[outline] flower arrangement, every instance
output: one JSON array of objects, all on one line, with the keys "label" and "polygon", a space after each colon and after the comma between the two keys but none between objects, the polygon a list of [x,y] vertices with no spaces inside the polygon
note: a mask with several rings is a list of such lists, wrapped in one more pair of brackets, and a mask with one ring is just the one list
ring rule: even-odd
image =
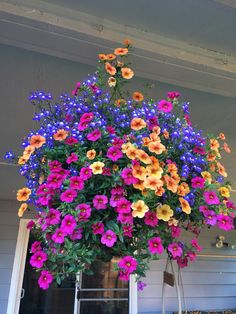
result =
[{"label": "flower arrangement", "polygon": [[[47,289],[54,279],[59,285],[65,277],[82,271],[90,273],[89,265],[97,259],[108,262],[114,257],[118,258],[117,268],[120,280],[128,280],[130,274],[137,274],[139,278],[145,275],[150,260],[158,258],[164,251],[183,268],[196,259],[196,253],[201,250],[197,238],[203,226],[216,226],[225,230],[232,230],[235,206],[230,200],[230,184],[224,180],[228,176],[220,161],[222,149],[230,153],[223,132],[218,136],[205,136],[191,125],[188,104],[179,102],[179,92],[169,92],[166,99],[158,101],[148,99],[138,90],[130,94],[123,91],[125,85],[134,75],[127,58],[131,47],[130,41],[126,40],[123,48],[118,48],[109,54],[99,54],[99,64],[98,71],[83,82],[78,82],[71,96],[63,95],[54,103],[51,94],[39,91],[34,92],[30,97],[32,104],[38,109],[34,118],[40,125],[38,130],[30,132],[22,144],[24,148],[23,154],[17,160],[11,152],[6,154],[6,158],[21,165],[20,172],[26,179],[26,186],[17,191],[17,200],[22,202],[18,214],[20,218],[29,206],[34,206],[36,211],[35,220],[29,222],[28,228],[34,230],[37,240],[32,244],[30,264],[40,273],[38,282],[41,289]],[[183,229],[194,233],[190,243],[181,242],[181,233]],[[144,288],[144,284],[140,282],[139,287]]]}]

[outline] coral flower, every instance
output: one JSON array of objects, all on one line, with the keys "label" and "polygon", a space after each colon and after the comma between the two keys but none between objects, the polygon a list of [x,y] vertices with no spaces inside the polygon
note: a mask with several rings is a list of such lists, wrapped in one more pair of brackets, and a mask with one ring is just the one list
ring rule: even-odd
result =
[{"label": "coral flower", "polygon": [[53,138],[58,141],[62,141],[64,140],[68,137],[68,133],[67,131],[63,129],[59,129],[54,135],[53,133]]},{"label": "coral flower", "polygon": [[190,214],[191,212],[191,208],[188,202],[188,201],[181,197],[180,196],[179,201],[181,205],[182,211],[187,214]]},{"label": "coral flower", "polygon": [[144,187],[147,189],[149,189],[154,190],[154,191],[163,186],[163,181],[159,179],[155,176],[150,176],[146,178],[145,179],[143,183]]},{"label": "coral flower", "polygon": [[217,152],[220,146],[219,142],[215,139],[210,139],[210,148],[215,151]]},{"label": "coral flower", "polygon": [[173,105],[172,103],[165,100],[161,100],[158,104],[158,108],[159,110],[164,112],[167,113],[171,112],[173,109]]},{"label": "coral flower", "polygon": [[143,218],[145,215],[145,213],[149,211],[149,209],[147,205],[145,204],[143,200],[139,200],[131,204],[131,207],[133,211],[132,214],[133,217]]},{"label": "coral flower", "polygon": [[163,253],[164,249],[163,244],[162,246],[162,241],[160,237],[154,237],[148,240],[148,247],[149,251],[153,254],[157,254],[161,255]]},{"label": "coral flower", "polygon": [[190,191],[188,184],[184,182],[183,182],[178,186],[177,191],[177,192],[179,196],[183,196],[187,195]]},{"label": "coral flower", "polygon": [[144,191],[145,189],[144,184],[143,186],[143,181],[139,179],[138,178],[138,182],[134,184],[133,185],[134,188],[140,190],[140,191]]},{"label": "coral flower", "polygon": [[219,174],[223,176],[223,177],[227,177],[228,176],[226,171],[225,170],[224,166],[219,162],[217,162],[217,166],[218,170],[217,170]]},{"label": "coral flower", "polygon": [[63,202],[69,203],[73,202],[77,195],[77,192],[73,189],[69,189],[65,191],[60,195],[60,200]]},{"label": "coral flower", "polygon": [[92,169],[93,174],[102,174],[103,170],[103,167],[106,165],[102,162],[96,162],[92,163],[90,166],[89,165],[90,169]]},{"label": "coral flower", "polygon": [[27,203],[22,203],[18,211],[18,217],[22,217],[24,213],[28,207]]},{"label": "coral flower", "polygon": [[134,92],[132,96],[133,100],[138,101],[136,102],[140,102],[144,100],[144,97],[142,93],[135,91],[137,92]]},{"label": "coral flower", "polygon": [[116,85],[116,79],[113,77],[109,77],[108,81],[108,85],[111,87],[115,87]]},{"label": "coral flower", "polygon": [[166,150],[165,146],[158,141],[156,141],[149,143],[148,146],[149,151],[157,154],[158,155],[165,151]]},{"label": "coral flower", "polygon": [[96,142],[94,141],[97,141],[100,137],[101,139],[101,135],[102,135],[99,129],[96,129],[94,130],[87,135],[87,139],[90,141]]},{"label": "coral flower", "polygon": [[108,199],[106,195],[96,195],[93,199],[93,204],[94,208],[98,209],[96,210],[106,209],[107,207]]},{"label": "coral flower", "polygon": [[23,156],[21,156],[18,161],[19,166],[20,165],[24,165],[29,159],[29,157]]},{"label": "coral flower", "polygon": [[183,252],[182,248],[176,243],[174,242],[168,245],[168,250],[171,254],[173,258],[180,257],[181,257]]},{"label": "coral flower", "polygon": [[139,165],[134,165],[132,168],[132,173],[135,178],[139,178],[138,179],[143,181],[146,177],[147,176],[146,169],[143,167]]},{"label": "coral flower", "polygon": [[118,147],[112,146],[108,149],[107,153],[107,157],[113,161],[115,162],[116,161],[121,158],[122,158],[123,154],[121,150]]},{"label": "coral flower", "polygon": [[121,55],[122,56],[127,54],[128,53],[128,49],[126,48],[117,48],[114,50],[114,54],[117,55]]},{"label": "coral flower", "polygon": [[115,67],[113,66],[108,62],[105,63],[105,68],[106,72],[113,76],[117,73],[115,72],[117,72]]},{"label": "coral flower", "polygon": [[134,160],[136,158],[137,148],[133,146],[129,147],[125,152],[125,153],[129,159]]},{"label": "coral flower", "polygon": [[118,106],[118,107],[124,104],[126,104],[126,100],[124,99],[117,99],[115,102],[116,106]]},{"label": "coral flower", "polygon": [[17,193],[17,200],[20,201],[24,201],[24,202],[28,200],[30,195],[31,195],[31,190],[28,188],[24,187],[24,188],[18,190]]},{"label": "coral flower", "polygon": [[103,61],[107,59],[107,55],[105,54],[99,54],[98,56],[99,60]]},{"label": "coral flower", "polygon": [[42,272],[41,270],[40,276],[38,280],[39,287],[44,290],[48,289],[49,287],[49,286],[53,280],[53,276],[52,275],[49,271],[45,270],[43,270]]},{"label": "coral flower", "polygon": [[111,53],[109,54],[107,54],[106,57],[107,60],[111,61],[115,59],[116,59],[116,55],[115,55]]},{"label": "coral flower", "polygon": [[93,160],[96,156],[96,152],[93,148],[92,150],[87,151],[86,156],[89,160]]},{"label": "coral flower", "polygon": [[125,39],[123,42],[125,46],[130,46],[131,44],[131,40],[129,39]]},{"label": "coral flower", "polygon": [[115,233],[111,230],[108,230],[104,233],[103,234],[101,238],[101,243],[107,246],[108,247],[113,247],[116,241],[117,241],[117,237]]},{"label": "coral flower", "polygon": [[131,129],[135,130],[137,130],[135,131],[140,130],[146,127],[146,123],[143,119],[139,118],[133,118],[131,122]]},{"label": "coral flower", "polygon": [[146,152],[140,149],[138,149],[136,153],[137,159],[138,159],[145,164],[151,164],[152,162],[151,158],[150,157]]},{"label": "coral flower", "polygon": [[224,143],[223,145],[223,149],[224,149],[226,153],[231,153],[231,150],[227,143]]},{"label": "coral flower", "polygon": [[166,205],[159,206],[156,211],[156,215],[159,220],[168,221],[172,217],[174,213],[172,209],[171,209],[169,205],[165,204]]},{"label": "coral flower", "polygon": [[42,268],[44,263],[47,259],[47,254],[42,251],[37,251],[31,256],[30,261],[30,265],[37,268]]},{"label": "coral flower", "polygon": [[120,268],[131,273],[137,269],[138,263],[136,259],[131,256],[124,256],[118,263],[119,268]]},{"label": "coral flower", "polygon": [[126,68],[121,68],[121,73],[123,78],[127,79],[131,79],[134,75],[134,73],[130,68],[124,67]]},{"label": "coral flower", "polygon": [[171,192],[176,193],[178,188],[178,184],[177,184],[176,180],[171,177],[167,175],[165,175],[164,178],[166,185],[168,190],[173,191]]},{"label": "coral flower", "polygon": [[46,141],[45,137],[44,137],[40,135],[33,135],[30,139],[30,145],[34,147],[35,148],[40,148],[44,143],[45,145]]},{"label": "coral flower", "polygon": [[24,149],[23,156],[28,157],[29,155],[30,157],[33,152],[34,154],[35,148],[35,147],[31,145],[29,145]]},{"label": "coral flower", "polygon": [[155,191],[155,195],[160,196],[162,196],[165,192],[165,191],[163,187],[161,187],[157,188],[157,190]]},{"label": "coral flower", "polygon": [[155,213],[150,211],[149,211],[145,213],[145,217],[144,221],[146,225],[148,225],[152,227],[156,227],[158,223],[158,220]]},{"label": "coral flower", "polygon": [[205,191],[203,195],[205,200],[208,205],[218,205],[220,202],[218,196],[217,198],[217,194],[213,191]]}]

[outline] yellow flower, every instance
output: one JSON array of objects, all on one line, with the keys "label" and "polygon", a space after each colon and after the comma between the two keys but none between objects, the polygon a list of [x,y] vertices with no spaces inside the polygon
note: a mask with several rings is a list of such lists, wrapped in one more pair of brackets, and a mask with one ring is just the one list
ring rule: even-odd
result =
[{"label": "yellow flower", "polygon": [[230,197],[230,192],[228,188],[226,187],[222,187],[218,189],[220,190],[219,191],[222,196],[228,198]]},{"label": "yellow flower", "polygon": [[180,196],[179,201],[181,205],[182,211],[187,214],[190,214],[191,212],[191,208],[188,202],[188,201],[181,197]]},{"label": "yellow flower", "polygon": [[90,167],[92,170],[93,174],[102,174],[103,170],[103,167],[106,165],[102,162],[97,161],[99,162],[94,162],[94,163],[90,165]]},{"label": "yellow flower", "polygon": [[31,190],[28,188],[24,187],[24,188],[18,190],[17,193],[17,200],[20,201],[26,201],[28,200],[31,193]]},{"label": "yellow flower", "polygon": [[126,153],[129,148],[134,148],[133,144],[129,142],[122,144],[122,152],[125,153]]},{"label": "yellow flower", "polygon": [[108,82],[109,87],[115,87],[116,85],[116,79],[113,77],[109,77]]},{"label": "yellow flower", "polygon": [[139,200],[136,202],[132,203],[131,208],[133,209],[132,216],[135,217],[142,218],[146,215],[144,214],[149,211],[149,209],[147,205],[145,204],[143,200]]},{"label": "yellow flower", "polygon": [[18,216],[21,217],[22,217],[28,206],[27,203],[22,203],[18,211]]},{"label": "yellow flower", "polygon": [[93,160],[94,159],[96,155],[96,151],[93,149],[88,151],[87,151],[86,155],[89,160]]},{"label": "yellow flower", "polygon": [[210,173],[206,171],[202,172],[201,173],[202,177],[207,181],[208,181],[208,182],[210,185],[212,181],[212,177]]},{"label": "yellow flower", "polygon": [[163,205],[157,208],[156,213],[157,218],[164,221],[169,221],[171,217],[172,217],[174,213],[172,209],[171,209],[169,205],[165,204],[166,205]]}]

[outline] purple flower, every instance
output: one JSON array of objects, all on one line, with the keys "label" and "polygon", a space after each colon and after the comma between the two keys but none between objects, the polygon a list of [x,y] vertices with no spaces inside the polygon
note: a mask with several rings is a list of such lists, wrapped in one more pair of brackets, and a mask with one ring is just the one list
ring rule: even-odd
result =
[{"label": "purple flower", "polygon": [[144,289],[147,285],[148,284],[143,283],[145,282],[139,281],[138,280],[137,287],[138,291],[143,291]]},{"label": "purple flower", "polygon": [[101,238],[101,243],[107,246],[108,247],[113,247],[116,241],[117,241],[117,237],[115,233],[111,230],[108,230],[104,233],[103,234]]},{"label": "purple flower", "polygon": [[45,270],[43,270],[42,272],[41,270],[40,278],[39,276],[38,283],[40,288],[44,290],[48,289],[49,287],[49,286],[53,280],[53,276],[52,275],[49,271]]},{"label": "purple flower", "polygon": [[79,228],[75,230],[74,230],[72,234],[70,235],[70,239],[74,241],[74,240],[78,240],[82,239],[83,235],[82,236],[83,230],[83,228]]},{"label": "purple flower", "polygon": [[205,218],[206,222],[208,225],[212,225],[212,226],[216,224],[217,220],[216,213],[214,211],[210,210],[206,210],[204,213]]}]

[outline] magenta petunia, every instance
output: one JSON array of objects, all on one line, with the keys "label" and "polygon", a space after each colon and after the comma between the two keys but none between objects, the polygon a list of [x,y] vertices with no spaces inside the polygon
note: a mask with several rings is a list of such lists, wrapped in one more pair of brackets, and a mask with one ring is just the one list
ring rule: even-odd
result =
[{"label": "magenta petunia", "polygon": [[52,240],[56,243],[64,243],[64,240],[66,239],[64,239],[66,235],[64,231],[60,228],[58,228],[52,236]]},{"label": "magenta petunia", "polygon": [[84,182],[83,178],[82,178],[79,176],[74,176],[70,178],[70,188],[76,190],[83,190],[84,188]]},{"label": "magenta petunia", "polygon": [[111,230],[108,230],[104,233],[103,234],[101,238],[101,243],[107,246],[108,247],[113,247],[116,241],[117,241],[117,237],[115,233]]},{"label": "magenta petunia", "polygon": [[172,91],[167,93],[167,97],[170,99],[172,99],[180,97],[181,94],[179,92],[175,91]]},{"label": "magenta petunia", "polygon": [[206,155],[206,152],[204,148],[202,147],[195,146],[193,149],[193,152],[198,154],[201,155]]},{"label": "magenta petunia", "polygon": [[87,113],[82,114],[81,118],[80,116],[80,122],[85,122],[89,123],[90,122],[94,119],[94,114],[92,112],[89,112]]},{"label": "magenta petunia", "polygon": [[101,133],[99,129],[95,129],[95,130],[91,132],[87,135],[87,139],[90,141],[96,142],[94,141],[96,141],[100,138],[101,138],[102,133]]},{"label": "magenta petunia", "polygon": [[154,237],[148,240],[148,247],[149,251],[153,254],[162,254],[164,250],[164,248],[162,244],[162,241],[160,237]]},{"label": "magenta petunia", "polygon": [[212,210],[205,210],[207,211],[203,211],[205,212],[203,213],[205,217],[206,224],[213,226],[215,225],[217,221],[217,217],[215,212]]},{"label": "magenta petunia", "polygon": [[30,261],[30,265],[36,268],[42,268],[45,261],[47,261],[47,254],[42,251],[37,251],[31,256]]},{"label": "magenta petunia", "polygon": [[233,219],[230,217],[223,214],[219,214],[217,217],[217,226],[221,229],[228,231],[233,229],[234,227],[233,223]]},{"label": "magenta petunia", "polygon": [[202,248],[198,243],[197,239],[195,238],[196,239],[192,239],[191,242],[192,247],[194,247],[195,248],[197,252],[201,252]]},{"label": "magenta petunia", "polygon": [[117,207],[116,209],[118,213],[130,213],[131,211],[131,202],[125,198],[123,197],[118,201],[117,202]]},{"label": "magenta petunia", "polygon": [[80,171],[80,176],[83,180],[87,180],[91,178],[92,176],[92,170],[88,167],[82,167]]},{"label": "magenta petunia", "polygon": [[88,122],[84,121],[81,121],[78,125],[78,127],[77,127],[79,131],[83,131],[88,128],[89,124],[88,126]]},{"label": "magenta petunia", "polygon": [[133,225],[133,217],[131,213],[118,213],[117,220],[122,224],[128,224]]},{"label": "magenta petunia", "polygon": [[71,136],[72,137],[68,137],[65,141],[65,145],[66,144],[71,146],[74,145],[78,143],[78,141],[75,137]]},{"label": "magenta petunia", "polygon": [[213,191],[205,191],[203,195],[204,195],[204,198],[207,204],[210,205],[218,205],[220,203],[219,198],[218,198],[216,193]]},{"label": "magenta petunia", "polygon": [[176,259],[177,263],[180,268],[184,268],[188,266],[188,258],[187,257],[181,258],[182,257],[177,257]]},{"label": "magenta petunia", "polygon": [[92,226],[93,235],[94,234],[103,234],[104,232],[104,224],[101,222],[97,222],[98,223],[94,223]]},{"label": "magenta petunia", "polygon": [[122,195],[123,196],[125,190],[124,189],[122,186],[116,186],[116,187],[111,189],[111,194],[114,195]]},{"label": "magenta petunia", "polygon": [[107,207],[108,199],[106,195],[96,195],[93,199],[93,204],[94,208],[98,209],[96,210],[106,209]]},{"label": "magenta petunia", "polygon": [[50,188],[56,189],[61,187],[59,186],[61,186],[64,179],[63,176],[58,173],[53,173],[49,174],[49,175],[47,179],[47,186]]},{"label": "magenta petunia", "polygon": [[60,195],[60,200],[63,202],[69,203],[73,202],[77,195],[77,192],[73,189],[69,189],[65,191]]},{"label": "magenta petunia", "polygon": [[129,281],[129,279],[130,273],[126,270],[120,270],[119,273],[119,278],[118,276],[119,280],[124,281]]},{"label": "magenta petunia", "polygon": [[114,161],[114,162],[123,157],[123,154],[121,150],[117,147],[115,146],[113,146],[109,148],[107,152],[107,157],[113,161]]},{"label": "magenta petunia", "polygon": [[126,236],[130,238],[132,238],[132,235],[133,227],[129,225],[123,225],[123,232],[124,236]]},{"label": "magenta petunia", "polygon": [[130,168],[124,168],[121,173],[121,176],[123,180],[126,185],[137,184],[139,180],[133,176],[132,171],[132,169]]},{"label": "magenta petunia", "polygon": [[27,223],[26,228],[29,230],[33,230],[31,229],[35,226],[35,222],[32,220],[31,220]]},{"label": "magenta petunia", "polygon": [[76,223],[77,225],[75,217],[69,214],[67,215],[63,218],[63,219],[61,223],[61,229],[64,233],[69,235],[73,233],[73,232],[76,227]]},{"label": "magenta petunia", "polygon": [[171,228],[171,234],[173,238],[178,238],[180,236],[181,232],[181,228],[177,226],[172,225]]},{"label": "magenta petunia", "polygon": [[121,269],[129,272],[130,273],[131,273],[137,269],[138,263],[136,259],[131,256],[124,256],[123,259],[122,257],[118,263],[119,268],[121,268]]},{"label": "magenta petunia", "polygon": [[34,252],[41,251],[42,250],[41,243],[40,241],[37,241],[33,242],[31,246],[31,251],[30,249],[31,253],[36,253]]},{"label": "magenta petunia", "polygon": [[51,172],[54,172],[56,170],[61,169],[62,165],[62,163],[56,160],[49,162],[48,165]]},{"label": "magenta petunia", "polygon": [[61,213],[60,211],[53,208],[50,208],[45,220],[48,225],[52,225],[59,224],[60,220]]},{"label": "magenta petunia", "polygon": [[145,224],[150,226],[152,227],[156,227],[158,223],[158,220],[156,214],[153,212],[149,211],[145,213],[145,217],[144,220]]},{"label": "magenta petunia", "polygon": [[106,131],[110,134],[115,134],[115,129],[111,126],[107,126],[106,129]]},{"label": "magenta petunia", "polygon": [[173,258],[180,257],[182,256],[183,250],[181,247],[182,246],[177,245],[179,244],[175,242],[172,243],[168,245],[168,250],[171,254]]},{"label": "magenta petunia", "polygon": [[39,287],[44,290],[48,289],[49,287],[49,286],[53,280],[53,276],[49,271],[45,270],[43,270],[42,272],[41,270],[40,276],[38,280]]},{"label": "magenta petunia", "polygon": [[165,100],[161,100],[160,102],[159,100],[158,106],[158,110],[162,111],[166,113],[168,113],[172,111],[173,109],[173,105],[172,103]]},{"label": "magenta petunia", "polygon": [[105,167],[103,167],[102,172],[103,175],[107,176],[111,176],[111,168]]},{"label": "magenta petunia", "polygon": [[73,240],[73,241],[82,239],[83,235],[83,228],[79,228],[75,230],[74,230],[72,234],[70,235],[70,239]]},{"label": "magenta petunia", "polygon": [[121,145],[125,143],[124,139],[117,137],[113,139],[112,145],[118,148],[121,148],[123,146]]},{"label": "magenta petunia", "polygon": [[38,187],[36,191],[36,195],[43,195],[41,196],[53,195],[54,193],[54,189],[49,187],[45,182],[44,184],[42,184]]},{"label": "magenta petunia", "polygon": [[77,162],[78,161],[78,157],[75,153],[71,153],[71,155],[66,159],[66,163],[69,164],[74,163],[72,162]]},{"label": "magenta petunia", "polygon": [[197,257],[195,252],[191,251],[188,251],[187,254],[187,256],[191,262],[194,262],[195,261]]},{"label": "magenta petunia", "polygon": [[200,177],[195,177],[193,178],[192,178],[191,182],[191,186],[194,188],[198,188],[202,189],[204,188],[205,180],[204,178]]},{"label": "magenta petunia", "polygon": [[115,207],[117,206],[118,201],[119,201],[124,198],[123,195],[119,194],[113,194],[111,197],[109,202],[110,206]]},{"label": "magenta petunia", "polygon": [[205,212],[209,210],[208,206],[204,205],[200,205],[202,206],[199,206],[199,211],[204,214]]}]

